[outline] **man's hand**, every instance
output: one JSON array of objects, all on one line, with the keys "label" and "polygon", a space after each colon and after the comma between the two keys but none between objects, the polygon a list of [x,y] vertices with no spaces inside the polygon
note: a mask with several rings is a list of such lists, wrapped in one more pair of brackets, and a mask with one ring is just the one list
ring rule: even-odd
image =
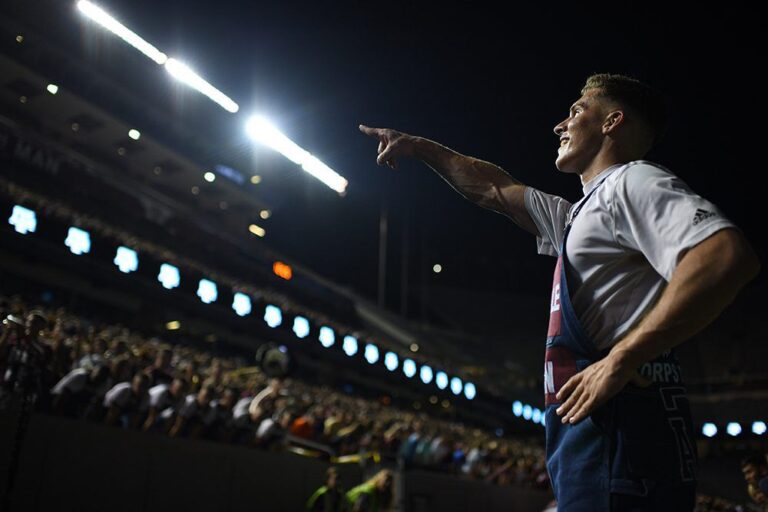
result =
[{"label": "man's hand", "polygon": [[360,131],[371,137],[378,139],[379,143],[378,150],[377,164],[381,166],[385,164],[394,169],[397,164],[397,158],[402,156],[409,157],[414,156],[416,137],[411,136],[391,129],[369,127],[361,124],[359,127]]},{"label": "man's hand", "polygon": [[563,404],[555,411],[559,416],[563,416],[562,422],[575,424],[585,418],[601,405],[620,392],[628,382],[632,381],[641,386],[651,385],[649,381],[638,374],[635,369],[622,362],[615,352],[611,352],[604,358],[594,363],[569,379],[556,395],[557,399]]}]

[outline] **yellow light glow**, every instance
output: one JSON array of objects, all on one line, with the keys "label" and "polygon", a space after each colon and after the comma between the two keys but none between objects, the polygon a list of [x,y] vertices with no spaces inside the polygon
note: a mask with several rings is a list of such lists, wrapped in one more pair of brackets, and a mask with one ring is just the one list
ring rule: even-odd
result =
[{"label": "yellow light glow", "polygon": [[252,223],[249,227],[249,231],[253,234],[260,237],[264,237],[266,232],[265,229],[257,225],[253,224]]}]

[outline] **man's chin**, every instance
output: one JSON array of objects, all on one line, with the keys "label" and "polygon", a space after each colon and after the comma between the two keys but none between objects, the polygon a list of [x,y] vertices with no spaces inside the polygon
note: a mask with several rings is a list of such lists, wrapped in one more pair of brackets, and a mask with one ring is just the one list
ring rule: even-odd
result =
[{"label": "man's chin", "polygon": [[572,167],[574,166],[569,164],[566,159],[557,158],[555,164],[556,168],[561,172],[566,173],[575,173],[578,171]]}]

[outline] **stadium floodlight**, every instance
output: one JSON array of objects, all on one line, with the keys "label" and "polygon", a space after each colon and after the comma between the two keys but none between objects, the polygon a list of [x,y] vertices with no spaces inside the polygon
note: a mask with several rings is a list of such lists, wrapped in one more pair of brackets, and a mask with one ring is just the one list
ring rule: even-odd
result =
[{"label": "stadium floodlight", "polygon": [[122,273],[129,273],[138,270],[138,257],[136,251],[120,245],[117,249],[116,255],[113,261]]},{"label": "stadium floodlight", "polygon": [[442,371],[438,371],[440,372],[437,372],[435,378],[435,382],[438,388],[442,390],[444,390],[448,385],[448,377],[446,373]]},{"label": "stadium floodlight", "polygon": [[255,235],[260,237],[264,237],[266,232],[265,229],[255,224],[251,224],[250,226],[249,224],[249,232]]},{"label": "stadium floodlight", "polygon": [[512,405],[512,410],[514,415],[518,417],[522,416],[523,408],[523,404],[519,401],[515,401]]},{"label": "stadium floodlight", "polygon": [[254,140],[278,152],[296,164],[301,165],[307,158],[309,153],[303,149],[291,140],[270,123],[267,119],[261,116],[253,116],[246,122],[246,133]]},{"label": "stadium floodlight", "polygon": [[46,88],[47,91],[52,95],[56,95],[58,91],[59,87],[55,84],[51,83],[49,83]]},{"label": "stadium floodlight", "polygon": [[119,37],[139,51],[160,65],[163,65],[168,59],[165,54],[143,39],[122,24],[102,9],[89,1],[81,0],[77,4],[77,8],[86,16]]},{"label": "stadium floodlight", "polygon": [[9,224],[13,226],[15,231],[21,234],[26,234],[36,232],[37,221],[35,212],[32,210],[19,205],[14,205],[11,216],[8,220]]},{"label": "stadium floodlight", "polygon": [[403,362],[403,372],[408,379],[413,378],[417,371],[416,363],[411,359],[405,359]]},{"label": "stadium floodlight", "polygon": [[756,421],[752,423],[752,432],[757,435],[761,435],[765,434],[766,430],[767,430],[766,423],[762,421]]},{"label": "stadium floodlight", "polygon": [[727,424],[726,430],[729,435],[733,436],[737,436],[742,433],[742,428],[740,424],[736,422],[731,422]]},{"label": "stadium floodlight", "polygon": [[128,133],[129,138],[133,140],[137,140],[141,137],[141,133],[138,130],[134,129],[130,129]]},{"label": "stadium floodlight", "polygon": [[706,423],[704,423],[702,427],[702,434],[707,437],[713,437],[717,434],[718,430],[715,424],[710,422]]},{"label": "stadium floodlight", "polygon": [[307,159],[301,165],[303,170],[307,172],[340,194],[344,193],[348,184],[348,181],[316,157],[308,153]]},{"label": "stadium floodlight", "polygon": [[420,377],[423,383],[428,384],[432,381],[434,376],[433,371],[431,367],[427,365],[423,365],[420,370]]},{"label": "stadium floodlight", "polygon": [[533,410],[531,406],[527,404],[523,406],[522,415],[525,420],[531,420],[533,412]]},{"label": "stadium floodlight", "polygon": [[159,273],[157,279],[162,285],[164,288],[169,290],[178,287],[180,283],[180,276],[178,268],[172,265],[165,263],[161,264]]},{"label": "stadium floodlight", "polygon": [[346,355],[351,357],[355,355],[358,351],[358,343],[357,339],[352,336],[348,335],[344,337],[342,348]]},{"label": "stadium floodlight", "polygon": [[464,393],[465,397],[469,400],[473,400],[475,398],[476,394],[476,388],[474,384],[470,382],[468,382],[464,384]]},{"label": "stadium floodlight", "polygon": [[87,231],[74,227],[70,227],[64,243],[74,255],[81,255],[89,252],[91,247],[90,235]]},{"label": "stadium floodlight", "polygon": [[542,413],[540,409],[536,408],[534,408],[532,412],[532,418],[531,418],[534,423],[539,423],[541,419]]},{"label": "stadium floodlight", "polygon": [[197,294],[201,301],[206,304],[210,304],[216,301],[218,295],[216,283],[210,280],[206,279],[200,279],[198,287]]},{"label": "stadium floodlight", "polygon": [[275,328],[282,324],[282,312],[279,307],[270,304],[265,307],[264,319],[268,326],[272,328]]},{"label": "stadium floodlight", "polygon": [[345,192],[348,183],[346,179],[341,176],[317,158],[291,140],[262,116],[252,116],[247,122],[245,128],[248,135],[254,140],[280,153],[335,191],[341,194]]},{"label": "stadium floodlight", "polygon": [[333,329],[327,326],[322,326],[319,331],[319,336],[318,338],[322,346],[326,348],[329,348],[334,345],[335,341],[335,335]]},{"label": "stadium floodlight", "polygon": [[247,315],[251,313],[252,309],[252,305],[251,300],[249,296],[245,294],[240,292],[236,292],[233,297],[232,309],[236,312],[237,315],[242,317]]},{"label": "stadium floodlight", "polygon": [[450,381],[450,388],[454,395],[460,395],[461,393],[463,388],[463,384],[460,378],[457,377],[453,377]]},{"label": "stadium floodlight", "polygon": [[209,98],[230,113],[236,113],[239,109],[239,105],[204,79],[187,65],[173,58],[169,58],[165,63],[165,68],[174,78],[191,87]]},{"label": "stadium floodlight", "polygon": [[398,366],[398,356],[393,352],[386,352],[384,359],[384,364],[386,368],[390,371],[395,371]]},{"label": "stadium floodlight", "polygon": [[307,318],[300,316],[295,316],[292,330],[297,337],[301,339],[305,338],[309,335],[310,331],[310,326],[309,321]]},{"label": "stadium floodlight", "polygon": [[364,357],[369,364],[375,364],[379,359],[379,350],[377,346],[373,344],[366,344],[364,353]]}]

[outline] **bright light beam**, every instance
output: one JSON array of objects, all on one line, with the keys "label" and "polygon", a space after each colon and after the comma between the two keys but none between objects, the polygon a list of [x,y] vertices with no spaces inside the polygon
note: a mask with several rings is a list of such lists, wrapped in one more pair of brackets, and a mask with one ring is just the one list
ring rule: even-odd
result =
[{"label": "bright light beam", "polygon": [[349,182],[325,164],[316,157],[296,144],[271,124],[268,120],[261,116],[253,116],[246,122],[246,132],[253,140],[273,149],[301,167],[305,171],[313,176],[340,194],[344,193]]},{"label": "bright light beam", "polygon": [[236,113],[239,109],[239,105],[204,79],[189,67],[183,63],[173,58],[169,58],[165,63],[166,70],[176,79],[191,87],[206,96],[226,110],[231,113]]},{"label": "bright light beam", "polygon": [[119,37],[139,51],[160,65],[165,64],[168,59],[166,55],[115,19],[101,8],[86,0],[80,0],[77,4],[78,9],[86,16]]}]

